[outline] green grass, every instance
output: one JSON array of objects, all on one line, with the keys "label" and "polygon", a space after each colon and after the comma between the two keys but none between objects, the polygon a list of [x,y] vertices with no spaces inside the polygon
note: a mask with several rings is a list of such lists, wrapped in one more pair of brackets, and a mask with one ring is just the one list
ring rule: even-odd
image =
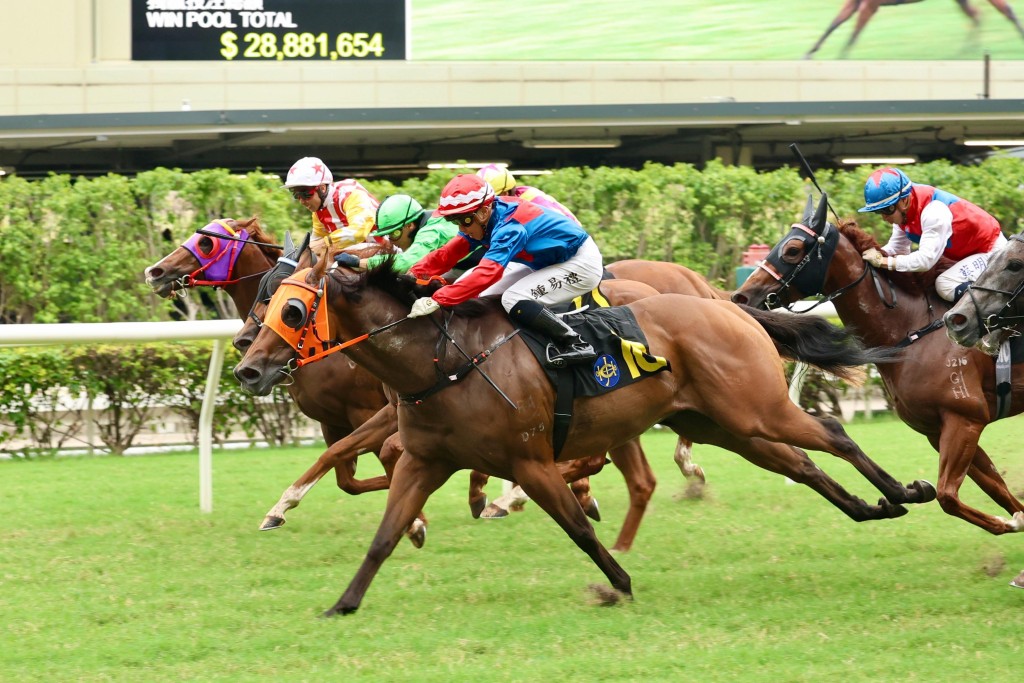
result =
[{"label": "green grass", "polygon": [[[336,601],[363,557],[384,505],[384,493],[347,498],[325,479],[277,532],[261,533],[255,528],[280,493],[317,455],[315,448],[215,454],[215,512],[204,516],[197,509],[197,463],[194,454],[0,463],[0,486],[6,515],[0,545],[0,681],[482,681],[635,681],[949,681],[1020,681],[1024,593],[1006,585],[1024,565],[1024,538],[994,537],[942,513],[935,503],[914,508],[903,519],[857,525],[812,493],[715,449],[697,446],[696,458],[708,472],[711,494],[701,502],[681,499],[682,479],[671,462],[672,436],[652,431],[643,441],[661,482],[633,551],[619,558],[633,579],[636,602],[611,608],[594,607],[585,587],[604,578],[536,506],[502,521],[472,520],[465,503],[466,475],[459,473],[429,501],[430,532],[422,551],[403,541],[372,585],[358,614],[324,621],[316,616]],[[851,434],[869,454],[901,479],[936,478],[937,460],[923,440],[900,423],[881,418],[849,427]],[[1019,448],[1024,422],[1012,419],[990,426],[982,440],[1017,492],[1024,488]],[[604,543],[613,542],[624,512],[625,490],[611,467],[592,481],[605,518],[597,530]],[[815,459],[849,489],[873,501],[878,496],[848,466],[819,453]],[[999,512],[969,483],[964,497],[989,512]]]},{"label": "green grass", "polygon": [[[416,0],[413,7],[412,58],[423,60],[800,60],[838,14],[842,1],[810,2],[803,0],[647,0],[626,4],[616,0],[588,0],[582,12],[580,3],[545,0],[522,0],[504,8],[488,2],[469,3],[462,0]],[[995,59],[1024,59],[1024,41],[1013,25],[984,0],[973,0],[981,15],[981,28],[976,45],[968,45],[969,21],[953,0],[930,0],[913,4],[881,8],[867,25],[849,56],[855,60],[945,60],[980,59],[985,50]],[[855,15],[831,35],[815,58],[837,60],[856,23]],[[1023,0],[1009,0],[1020,17],[1024,17]]]}]

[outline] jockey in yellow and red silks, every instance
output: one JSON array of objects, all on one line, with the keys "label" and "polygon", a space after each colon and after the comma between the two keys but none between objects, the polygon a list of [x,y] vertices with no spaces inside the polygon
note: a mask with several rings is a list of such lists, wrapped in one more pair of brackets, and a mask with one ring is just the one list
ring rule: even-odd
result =
[{"label": "jockey in yellow and red silks", "polygon": [[369,233],[374,228],[376,211],[379,203],[367,189],[353,178],[334,182],[332,171],[317,157],[304,157],[293,164],[288,173],[284,186],[291,191],[295,199],[313,214],[312,227],[314,238],[310,246],[315,248],[325,240],[335,249],[370,240]]}]

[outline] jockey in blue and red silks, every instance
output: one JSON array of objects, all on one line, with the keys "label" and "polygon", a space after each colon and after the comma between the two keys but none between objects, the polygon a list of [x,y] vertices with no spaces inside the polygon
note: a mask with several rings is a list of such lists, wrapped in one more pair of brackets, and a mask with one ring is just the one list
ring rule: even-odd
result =
[{"label": "jockey in blue and red silks", "polygon": [[496,197],[493,188],[477,175],[464,174],[455,177],[442,191],[437,212],[459,227],[459,233],[442,248],[427,255],[408,271],[415,276],[424,278],[445,273],[476,246],[484,245],[486,250],[479,264],[462,275],[458,280],[415,302],[409,317],[431,314],[441,306],[451,306],[481,295],[501,294],[501,303],[512,319],[525,327],[541,332],[554,340],[558,350],[548,355],[552,362],[575,363],[596,358],[593,348],[584,342],[574,330],[545,307],[574,299],[594,289],[600,281],[603,269],[601,254],[595,242],[582,227],[561,213],[515,198]]},{"label": "jockey in blue and red silks", "polygon": [[[943,255],[958,262],[936,278],[936,291],[946,301],[956,301],[985,268],[991,253],[1007,242],[996,219],[978,206],[938,188],[914,183],[899,169],[884,168],[873,172],[866,182],[864,192],[866,205],[858,211],[879,214],[892,225],[892,237],[880,250],[870,249],[863,254],[864,259],[873,266],[903,272],[920,272],[932,269]],[[918,251],[911,253],[912,243],[918,243]]]}]

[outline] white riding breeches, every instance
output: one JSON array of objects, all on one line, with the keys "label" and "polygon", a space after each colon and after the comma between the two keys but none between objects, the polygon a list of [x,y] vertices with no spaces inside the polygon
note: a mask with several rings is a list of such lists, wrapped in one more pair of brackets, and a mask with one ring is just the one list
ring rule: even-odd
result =
[{"label": "white riding breeches", "polygon": [[935,286],[938,294],[947,301],[953,301],[955,290],[962,283],[975,281],[985,269],[991,254],[1004,246],[1008,241],[1001,234],[991,252],[975,254],[967,257],[959,261],[937,277]]},{"label": "white riding breeches", "polygon": [[[523,264],[509,263],[501,279],[483,291],[480,296],[501,294],[501,304],[507,312],[520,300],[531,299],[548,306],[568,301],[591,291],[599,284],[603,273],[603,262],[599,248],[589,236],[573,257],[561,263],[551,265],[535,271]],[[471,273],[472,269],[462,276]]]}]

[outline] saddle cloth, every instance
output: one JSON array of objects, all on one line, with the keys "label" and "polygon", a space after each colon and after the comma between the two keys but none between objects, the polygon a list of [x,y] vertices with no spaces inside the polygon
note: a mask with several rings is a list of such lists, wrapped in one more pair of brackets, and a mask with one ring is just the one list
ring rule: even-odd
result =
[{"label": "saddle cloth", "polygon": [[560,316],[585,340],[593,345],[599,356],[593,363],[568,366],[561,370],[548,367],[546,361],[546,348],[551,340],[524,327],[519,332],[554,386],[558,386],[557,377],[559,372],[572,371],[574,394],[577,398],[602,395],[663,371],[672,371],[669,362],[664,358],[652,355],[648,352],[646,339],[631,310],[625,307],[591,308],[581,313],[573,313]]}]

